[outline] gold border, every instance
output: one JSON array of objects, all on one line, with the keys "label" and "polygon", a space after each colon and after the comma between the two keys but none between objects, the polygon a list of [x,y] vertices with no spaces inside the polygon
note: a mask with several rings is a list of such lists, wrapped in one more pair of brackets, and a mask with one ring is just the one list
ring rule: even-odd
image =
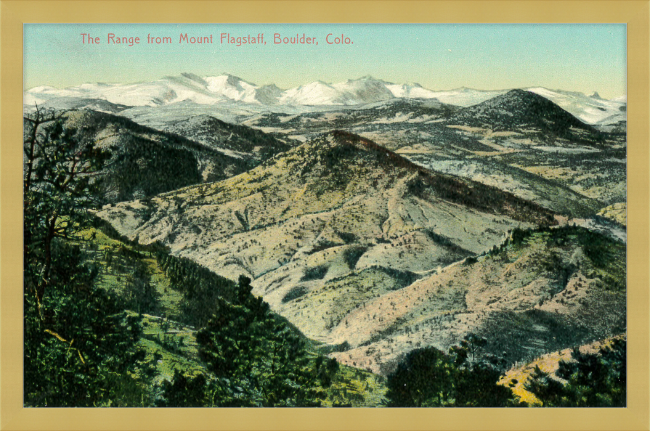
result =
[{"label": "gold border", "polygon": [[[0,6],[1,76],[0,183],[1,188],[0,247],[1,352],[0,429],[7,430],[173,429],[267,429],[271,430],[318,429],[400,430],[405,429],[520,429],[649,430],[649,295],[649,182],[648,77],[649,1],[577,1],[224,1],[168,2],[148,1],[1,1]],[[22,409],[22,262],[19,250],[22,239],[21,149],[22,131],[22,24],[29,22],[117,22],[124,23],[147,22],[244,22],[257,23],[278,22],[421,23],[444,22],[473,23],[522,23],[543,22],[566,23],[627,23],[628,33],[628,238],[628,335],[629,339],[628,384],[628,407],[624,409],[267,409]]]}]

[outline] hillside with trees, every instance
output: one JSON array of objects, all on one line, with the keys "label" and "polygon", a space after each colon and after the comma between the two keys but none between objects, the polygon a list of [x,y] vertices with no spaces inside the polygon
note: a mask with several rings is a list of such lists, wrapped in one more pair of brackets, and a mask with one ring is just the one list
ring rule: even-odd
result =
[{"label": "hillside with trees", "polygon": [[[626,406],[626,260],[625,205],[621,203],[625,151],[624,138],[585,124],[547,99],[522,90],[514,90],[474,106],[459,108],[432,101],[385,101],[360,109],[257,115],[245,124],[230,124],[207,115],[167,122],[163,132],[125,118],[88,109],[59,112],[36,109],[24,117],[24,406],[29,407],[419,407]],[[546,354],[555,357],[553,367],[539,367]],[[331,130],[332,123],[347,130]]]}]

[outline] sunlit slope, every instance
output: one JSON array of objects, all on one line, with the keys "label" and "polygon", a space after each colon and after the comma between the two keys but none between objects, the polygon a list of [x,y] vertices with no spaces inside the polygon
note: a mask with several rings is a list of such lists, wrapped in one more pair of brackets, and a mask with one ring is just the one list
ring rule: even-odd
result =
[{"label": "sunlit slope", "polygon": [[333,355],[341,362],[386,373],[404,353],[415,348],[430,345],[445,349],[455,344],[466,334],[471,332],[486,337],[489,351],[510,363],[532,359],[544,353],[603,338],[623,332],[626,324],[625,285],[625,245],[579,227],[565,227],[516,235],[503,246],[477,259],[471,258],[443,269],[437,273],[394,291],[384,292],[350,312],[333,327],[328,341],[332,343],[346,342],[353,348]]},{"label": "sunlit slope", "polygon": [[[152,198],[104,208],[98,215],[110,222],[122,233],[142,243],[160,241],[169,246],[174,254],[190,258],[222,275],[234,279],[243,273],[254,279],[255,293],[261,295],[281,314],[295,317],[295,304],[290,300],[316,290],[337,279],[361,272],[360,280],[379,278],[378,284],[392,290],[400,280],[414,280],[464,257],[483,252],[502,242],[507,232],[515,227],[554,223],[553,214],[536,205],[488,186],[428,171],[365,139],[344,132],[334,132],[266,162],[251,171],[221,182],[191,187]],[[328,338],[332,325],[319,315],[306,321],[295,319],[299,329],[309,336],[319,339]],[[353,305],[361,304],[378,294],[371,286],[372,294],[358,296]],[[318,298],[324,304],[323,313],[338,306],[326,298]]]}]

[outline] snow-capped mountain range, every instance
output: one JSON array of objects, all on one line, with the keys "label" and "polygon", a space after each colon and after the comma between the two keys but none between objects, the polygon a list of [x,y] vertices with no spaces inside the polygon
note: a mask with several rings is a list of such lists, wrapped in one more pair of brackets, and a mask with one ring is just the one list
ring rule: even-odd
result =
[{"label": "snow-capped mountain range", "polygon": [[[507,92],[509,90],[487,91],[463,88],[445,91],[435,91],[427,89],[416,83],[404,84],[395,84],[368,76],[333,84],[317,81],[285,90],[273,85],[259,86],[229,74],[203,77],[188,73],[184,73],[179,76],[166,77],[156,81],[131,84],[113,84],[95,83],[60,89],[49,86],[41,86],[29,89],[24,94],[24,104],[32,106],[36,104],[42,105],[55,100],[83,100],[100,106],[103,101],[127,107],[140,106],[160,106],[183,102],[191,102],[201,105],[214,105],[227,102],[237,102],[254,105],[281,106],[355,106],[398,98],[436,99],[440,102],[464,107],[474,105]],[[608,100],[600,98],[596,92],[590,96],[581,93],[535,87],[524,89],[547,98],[588,124],[613,124],[626,119],[626,96]]]}]

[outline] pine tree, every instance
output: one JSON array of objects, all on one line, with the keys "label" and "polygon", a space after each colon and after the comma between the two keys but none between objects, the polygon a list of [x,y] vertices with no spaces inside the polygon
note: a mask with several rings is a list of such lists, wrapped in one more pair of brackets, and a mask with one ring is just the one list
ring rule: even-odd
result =
[{"label": "pine tree", "polygon": [[92,217],[87,210],[97,205],[97,178],[110,154],[89,143],[82,143],[75,136],[75,131],[65,127],[63,121],[51,112],[44,112],[37,109],[34,114],[25,117],[25,141],[24,150],[25,160],[24,183],[24,255],[26,268],[32,270],[29,274],[29,285],[39,304],[50,282],[52,267],[52,244],[56,238],[69,239],[74,238],[76,233],[91,225]]},{"label": "pine tree", "polygon": [[96,287],[97,268],[86,262],[83,252],[73,241],[79,242],[78,232],[91,225],[92,217],[87,211],[95,205],[96,176],[100,173],[108,154],[76,139],[74,131],[65,127],[63,121],[52,113],[37,109],[33,115],[25,117],[24,222],[24,303],[25,322],[24,401],[26,406],[85,406],[110,405],[115,392],[116,376],[120,379],[143,364],[144,356],[135,346],[140,334],[140,327],[136,318],[127,316],[115,297]]},{"label": "pine tree", "polygon": [[497,384],[502,375],[499,368],[501,361],[488,355],[478,358],[478,353],[488,343],[485,339],[469,333],[458,345],[450,348],[448,355],[433,347],[418,349],[411,351],[388,378],[388,405],[395,407],[484,407],[518,406],[522,405],[508,388]]},{"label": "pine tree", "polygon": [[318,406],[324,395],[317,387],[317,374],[313,369],[303,341],[283,323],[278,321],[264,301],[250,294],[251,288],[248,277],[240,277],[236,292],[237,303],[233,304],[221,298],[217,298],[218,306],[215,314],[205,327],[198,332],[196,338],[199,345],[199,356],[208,365],[208,369],[218,378],[227,379],[238,387],[250,389],[242,398],[260,406]]},{"label": "pine tree", "polygon": [[564,381],[559,380],[542,371],[537,367],[524,387],[531,392],[546,406],[553,407],[626,407],[626,340],[617,338],[608,345],[601,348],[598,353],[581,353],[576,347],[572,352],[571,361],[560,361],[556,376]]}]

